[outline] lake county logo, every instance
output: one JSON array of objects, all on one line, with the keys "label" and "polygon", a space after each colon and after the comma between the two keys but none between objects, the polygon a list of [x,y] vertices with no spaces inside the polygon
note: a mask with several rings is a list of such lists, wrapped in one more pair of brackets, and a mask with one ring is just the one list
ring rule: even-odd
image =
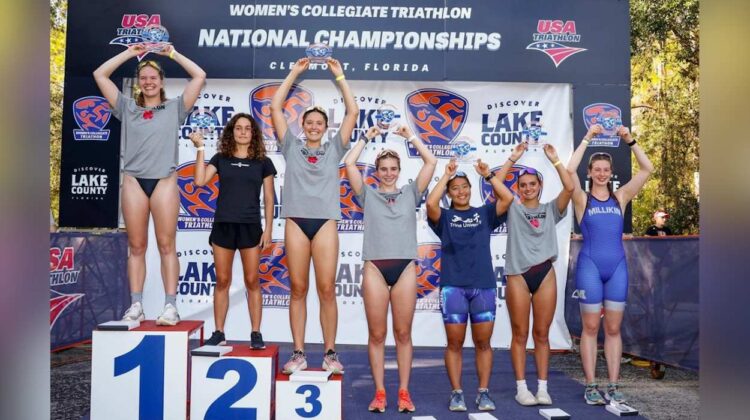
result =
[{"label": "lake county logo", "polygon": [[[273,127],[271,115],[271,101],[280,84],[275,82],[261,85],[252,90],[249,96],[250,107],[252,116],[260,126],[267,152],[272,153],[280,153],[277,136]],[[302,118],[304,113],[307,108],[313,105],[313,95],[311,91],[297,84],[293,84],[285,100],[283,111],[287,123],[288,129],[296,139],[302,134]]]},{"label": "lake county logo", "polygon": [[64,310],[72,305],[81,298],[86,294],[78,293],[65,294],[54,290],[50,290],[50,329],[52,329]]},{"label": "lake county logo", "polygon": [[583,109],[583,117],[585,126],[587,130],[593,125],[600,124],[603,128],[602,133],[593,137],[589,146],[612,147],[619,147],[620,142],[620,138],[617,134],[617,130],[622,126],[622,113],[620,108],[614,105],[607,103],[594,103],[587,106]]},{"label": "lake county logo", "polygon": [[183,249],[178,249],[176,253],[179,261],[180,272],[178,278],[177,293],[180,298],[179,304],[190,304],[199,306],[193,310],[205,310],[206,307],[213,304],[213,296],[216,284],[216,272],[213,255],[213,250],[206,244],[201,244],[200,246]]},{"label": "lake county logo", "polygon": [[[437,158],[443,158],[448,159],[454,156],[453,143],[463,128],[468,111],[468,101],[463,97],[453,92],[440,89],[419,89],[408,94],[405,101],[406,113],[415,133]],[[407,149],[409,157],[418,157],[419,155],[415,148],[407,140]]]},{"label": "lake county logo", "polygon": [[537,50],[547,55],[557,67],[565,60],[569,57],[580,52],[586,51],[586,48],[572,47],[565,44],[572,43],[579,43],[581,39],[581,35],[577,34],[575,21],[549,20],[539,20],[537,24],[537,31],[532,35],[533,42],[525,48],[529,50]]},{"label": "lake county logo", "polygon": [[77,99],[73,104],[73,116],[79,128],[74,130],[74,140],[79,141],[107,141],[109,138],[110,130],[105,128],[111,117],[111,112],[109,104],[105,98],[98,96],[88,96]]},{"label": "lake county logo", "polygon": [[418,246],[418,257],[416,261],[417,287],[417,295],[416,310],[423,312],[440,312],[439,295],[440,263],[441,261],[441,243],[420,243]]},{"label": "lake county logo", "polygon": [[108,176],[107,172],[104,168],[91,166],[74,168],[71,177],[71,181],[70,192],[73,199],[80,200],[103,200],[106,196],[108,189]]},{"label": "lake county logo", "polygon": [[205,186],[200,187],[194,184],[195,160],[181,164],[177,169],[177,179],[180,196],[180,210],[178,216],[178,223],[177,228],[181,231],[209,231],[212,227],[219,191],[219,179],[217,175],[209,181]]},{"label": "lake county logo", "polygon": [[[125,14],[122,18],[120,26],[116,31],[117,36],[108,43],[112,45],[121,45],[127,48],[131,45],[136,44],[143,44],[151,41],[150,34],[144,34],[144,30],[148,30],[156,27],[161,26],[161,19],[160,14],[149,15],[147,14]],[[149,50],[137,57],[140,62],[149,52]]]},{"label": "lake county logo", "polygon": [[[345,165],[341,164],[339,167],[340,189],[340,206],[342,218],[337,224],[339,232],[363,232],[363,219],[364,211],[352,188],[347,175]],[[364,184],[362,188],[368,188],[377,189],[380,182],[376,175],[376,169],[374,165],[369,164],[357,163],[357,167],[362,175]]]},{"label": "lake county logo", "polygon": [[289,308],[290,294],[291,290],[286,251],[283,241],[274,240],[270,246],[262,250],[259,265],[259,279],[262,297],[263,307],[285,308]]}]

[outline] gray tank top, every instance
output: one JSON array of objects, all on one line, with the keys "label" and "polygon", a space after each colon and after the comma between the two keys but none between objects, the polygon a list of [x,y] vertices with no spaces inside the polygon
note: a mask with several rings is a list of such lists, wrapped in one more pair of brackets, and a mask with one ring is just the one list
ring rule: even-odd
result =
[{"label": "gray tank top", "polygon": [[122,92],[118,92],[117,102],[111,114],[121,121],[121,158],[122,170],[133,177],[158,179],[165,178],[175,171],[178,161],[178,129],[187,116],[182,96],[168,100],[156,107],[148,108],[138,106],[133,98],[126,97]]},{"label": "gray tank top", "polygon": [[553,262],[557,259],[558,250],[557,246],[556,225],[567,213],[567,208],[560,214],[556,201],[542,203],[535,209],[528,208],[514,200],[508,210],[507,223],[508,233],[505,269],[505,275],[516,275],[525,273],[533,266],[541,263],[549,259]]},{"label": "gray tank top", "polygon": [[295,138],[291,133],[288,128],[283,140],[282,153],[286,161],[283,190],[283,200],[281,214],[281,218],[294,217],[341,220],[340,202],[340,189],[339,162],[349,148],[342,145],[340,133],[317,149],[308,149],[302,140]]},{"label": "gray tank top", "polygon": [[424,192],[420,194],[415,181],[402,187],[395,193],[382,193],[370,187],[365,184],[357,197],[364,209],[363,260],[400,259],[417,259],[416,209]]}]

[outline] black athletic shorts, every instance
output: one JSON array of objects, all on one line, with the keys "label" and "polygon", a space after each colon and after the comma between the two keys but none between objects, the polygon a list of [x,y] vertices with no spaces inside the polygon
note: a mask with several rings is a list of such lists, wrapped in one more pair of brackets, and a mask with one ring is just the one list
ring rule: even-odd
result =
[{"label": "black athletic shorts", "polygon": [[209,237],[209,244],[218,246],[223,248],[236,250],[237,249],[252,248],[258,245],[263,232],[260,224],[254,223],[241,223],[219,222],[214,222],[212,230]]}]

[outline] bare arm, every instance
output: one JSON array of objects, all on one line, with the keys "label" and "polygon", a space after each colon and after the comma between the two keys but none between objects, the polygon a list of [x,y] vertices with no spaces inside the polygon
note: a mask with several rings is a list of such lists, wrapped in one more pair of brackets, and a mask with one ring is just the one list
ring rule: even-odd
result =
[{"label": "bare arm", "polygon": [[204,151],[203,136],[198,132],[192,132],[189,137],[197,149],[197,153],[195,165],[194,180],[194,184],[200,187],[205,185],[217,174],[217,168],[212,165],[205,165],[204,160]]},{"label": "bare arm", "polygon": [[353,148],[349,151],[344,160],[348,179],[353,190],[356,195],[360,194],[364,185],[361,173],[357,167],[356,163],[365,147],[367,143],[381,133],[377,127],[371,127],[364,136],[366,140],[358,141]]},{"label": "bare arm", "polygon": [[445,167],[445,172],[431,191],[426,200],[426,204],[427,216],[430,221],[434,223],[438,223],[442,212],[440,205],[440,201],[445,193],[448,182],[456,173],[458,166],[455,159],[451,159]]},{"label": "bare arm", "polygon": [[578,147],[574,152],[567,166],[567,170],[574,184],[574,191],[572,197],[577,215],[582,213],[585,207],[587,198],[577,173],[578,168],[582,160],[589,143],[594,136],[599,134],[603,131],[603,127],[597,123],[591,126]]},{"label": "bare arm", "polygon": [[279,144],[282,143],[288,127],[284,116],[283,109],[284,103],[292,85],[299,75],[303,73],[309,66],[309,59],[303,58],[298,60],[292,68],[287,76],[277,90],[272,98],[271,105],[271,114],[273,125],[277,135]]},{"label": "bare arm", "polygon": [[415,148],[419,153],[423,161],[423,165],[416,178],[417,186],[419,192],[422,193],[426,190],[432,177],[437,164],[437,159],[433,154],[422,142],[418,137],[416,137],[406,125],[401,125],[395,133],[407,139]]},{"label": "bare arm", "polygon": [[521,158],[524,153],[528,148],[528,144],[526,142],[522,142],[515,146],[509,157],[503,165],[500,170],[495,176],[501,180],[504,180],[512,167]]},{"label": "bare arm", "polygon": [[[496,199],[496,214],[499,216],[506,212],[513,199],[513,193],[504,185],[503,181],[504,177],[502,178],[493,175],[488,181],[493,188],[493,193]],[[478,174],[487,180],[487,178],[492,174],[487,163],[482,162],[479,158],[474,166]],[[506,160],[506,164],[510,164],[507,170],[506,168],[506,174],[512,163],[512,162]]]},{"label": "bare arm", "polygon": [[271,245],[272,241],[273,218],[274,200],[274,196],[275,192],[274,187],[274,175],[268,175],[263,180],[264,208],[265,227],[264,228],[260,243],[260,248],[264,249]]},{"label": "bare arm", "polygon": [[339,132],[344,148],[348,147],[351,137],[352,132],[356,124],[359,114],[359,109],[345,77],[343,70],[339,61],[330,57],[327,62],[329,68],[335,77],[335,81],[338,85],[345,104],[346,113],[340,127]]},{"label": "bare arm", "polygon": [[186,86],[183,92],[183,102],[184,110],[188,111],[192,109],[205,83],[206,77],[205,71],[190,59],[176,51],[172,45],[169,45],[165,48],[157,53],[171,58],[177,63],[190,75],[191,79]]},{"label": "bare arm", "polygon": [[145,47],[140,44],[133,44],[123,51],[108,60],[98,67],[93,73],[94,78],[96,83],[103,95],[113,109],[116,105],[119,90],[115,84],[110,78],[111,74],[118,68],[128,60],[145,52]]},{"label": "bare arm", "polygon": [[629,144],[639,166],[639,171],[632,177],[630,181],[618,189],[615,194],[623,209],[640,191],[643,187],[654,169],[653,165],[643,150],[636,144],[630,144],[635,142],[628,128],[621,126],[618,130],[618,135]]},{"label": "bare arm", "polygon": [[558,174],[563,185],[563,188],[556,199],[559,212],[563,213],[568,205],[575,188],[572,178],[563,164],[560,160],[554,147],[550,144],[544,144],[544,151],[547,157],[552,163]]}]

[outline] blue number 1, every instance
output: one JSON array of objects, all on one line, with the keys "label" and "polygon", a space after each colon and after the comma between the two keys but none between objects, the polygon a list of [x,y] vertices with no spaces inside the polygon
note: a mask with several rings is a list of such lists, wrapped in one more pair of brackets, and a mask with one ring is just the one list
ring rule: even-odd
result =
[{"label": "blue number 1", "polygon": [[119,376],[139,367],[139,419],[158,420],[164,419],[164,367],[165,337],[161,335],[146,335],[137,346],[127,353],[116,357],[114,361],[114,377]]},{"label": "blue number 1", "polygon": [[322,404],[318,399],[320,396],[320,390],[316,385],[307,384],[299,387],[296,391],[297,394],[304,394],[309,391],[311,393],[305,397],[305,404],[311,404],[311,410],[307,411],[303,408],[298,408],[294,410],[298,415],[304,418],[311,418],[316,417],[322,412]]}]

